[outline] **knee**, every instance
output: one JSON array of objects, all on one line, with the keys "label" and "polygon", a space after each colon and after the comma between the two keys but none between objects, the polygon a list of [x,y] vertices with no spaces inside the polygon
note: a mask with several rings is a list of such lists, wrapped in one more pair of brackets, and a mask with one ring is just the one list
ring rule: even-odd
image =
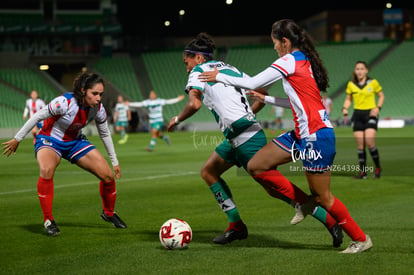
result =
[{"label": "knee", "polygon": [[201,178],[205,180],[208,176],[209,174],[207,170],[206,170],[204,166],[203,166],[201,170],[200,171],[200,176],[203,177]]},{"label": "knee", "polygon": [[326,209],[329,209],[332,205],[334,200],[334,196],[331,193],[323,195],[315,194],[313,196],[314,201]]},{"label": "knee", "polygon": [[41,166],[40,169],[40,176],[43,178],[52,178],[54,177],[55,169],[54,167],[45,166]]},{"label": "knee", "polygon": [[249,162],[247,166],[247,172],[253,177],[258,175],[265,171],[265,170],[262,169],[257,166],[253,163]]},{"label": "knee", "polygon": [[215,177],[214,173],[213,173],[211,168],[207,165],[206,164],[204,165],[203,166],[200,171],[200,175],[206,182],[210,181],[212,180],[210,179]]},{"label": "knee", "polygon": [[114,180],[114,175],[112,170],[108,167],[109,168],[104,170],[106,171],[102,171],[98,176],[101,181],[106,182],[110,182]]}]

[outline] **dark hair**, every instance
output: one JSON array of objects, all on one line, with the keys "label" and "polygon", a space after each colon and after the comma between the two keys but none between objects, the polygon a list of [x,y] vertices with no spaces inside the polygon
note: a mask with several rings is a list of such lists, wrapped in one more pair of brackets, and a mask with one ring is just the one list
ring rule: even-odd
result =
[{"label": "dark hair", "polygon": [[[351,81],[355,83],[358,83],[358,81],[357,77],[355,73],[355,70],[353,70],[351,77]],[[364,61],[360,61],[360,60],[356,62],[355,65],[355,66],[359,64],[363,64],[368,70],[368,66],[366,62]],[[369,78],[367,75],[367,79]]]},{"label": "dark hair", "polygon": [[201,32],[185,46],[184,51],[185,56],[193,57],[198,53],[202,54],[207,61],[211,60],[213,59],[213,55],[216,48],[215,43],[211,36],[205,32]]},{"label": "dark hair", "polygon": [[309,34],[292,20],[288,19],[284,19],[275,22],[272,26],[272,31],[271,33],[272,37],[281,41],[282,41],[282,38],[286,38],[290,40],[292,47],[297,48],[305,54],[310,61],[314,78],[320,91],[325,91],[329,86],[329,80],[327,71],[323,65],[318,53],[315,48],[313,41]]},{"label": "dark hair", "polygon": [[[94,73],[83,72],[83,73],[78,74],[73,83],[73,92],[76,99],[79,105],[80,104],[81,105],[83,100],[82,100],[87,89],[91,89],[93,87],[98,83],[100,83],[104,86],[104,82],[103,78],[99,75]],[[83,88],[84,92],[81,92]]]}]

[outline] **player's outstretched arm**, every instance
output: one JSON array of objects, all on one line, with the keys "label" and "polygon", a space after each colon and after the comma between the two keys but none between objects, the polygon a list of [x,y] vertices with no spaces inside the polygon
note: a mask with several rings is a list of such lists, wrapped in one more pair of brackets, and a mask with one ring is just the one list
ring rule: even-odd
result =
[{"label": "player's outstretched arm", "polygon": [[169,132],[173,131],[174,127],[180,123],[180,122],[185,120],[190,117],[200,109],[202,105],[202,93],[200,90],[196,89],[191,89],[188,94],[189,95],[189,99],[187,103],[181,113],[171,119],[167,128]]},{"label": "player's outstretched arm", "polygon": [[[251,106],[251,108],[254,114],[257,114],[265,105],[264,100],[264,96],[269,94],[268,93],[265,89],[260,88],[262,89],[258,89],[255,91],[250,91],[246,92],[246,95],[250,96],[248,97],[254,99],[254,103]],[[263,100],[260,99],[263,97]]]}]

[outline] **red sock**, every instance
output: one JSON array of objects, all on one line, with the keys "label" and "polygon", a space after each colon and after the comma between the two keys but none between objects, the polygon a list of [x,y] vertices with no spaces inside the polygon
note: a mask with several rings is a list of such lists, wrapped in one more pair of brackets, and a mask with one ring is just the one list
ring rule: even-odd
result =
[{"label": "red sock", "polygon": [[47,179],[40,177],[39,176],[37,187],[40,204],[43,212],[45,222],[48,218],[50,220],[54,220],[52,213],[52,208],[54,191],[53,186],[54,186],[53,182],[53,178]]},{"label": "red sock", "polygon": [[260,173],[259,175],[253,176],[254,179],[262,185],[263,185],[266,190],[270,193],[268,190],[270,189],[280,193],[284,196],[296,202],[303,204],[307,201],[307,197],[306,193],[299,188],[293,184],[277,170],[271,170]]},{"label": "red sock", "polygon": [[337,225],[337,222],[329,213],[328,211],[327,213],[326,220],[325,224],[328,229],[331,229],[336,223]]},{"label": "red sock", "polygon": [[230,221],[229,226],[225,231],[228,231],[229,229],[233,229],[237,231],[243,230],[242,229],[247,226],[243,223],[243,221],[241,220],[236,222],[231,222]]},{"label": "red sock", "polygon": [[113,181],[107,182],[100,181],[100,193],[102,200],[104,213],[108,216],[113,216],[114,209],[116,200],[116,195],[115,180],[111,180]]},{"label": "red sock", "polygon": [[365,241],[366,239],[365,233],[362,230],[352,218],[344,204],[338,199],[335,196],[335,201],[331,207],[328,211],[338,223],[341,227],[348,235],[353,241]]}]

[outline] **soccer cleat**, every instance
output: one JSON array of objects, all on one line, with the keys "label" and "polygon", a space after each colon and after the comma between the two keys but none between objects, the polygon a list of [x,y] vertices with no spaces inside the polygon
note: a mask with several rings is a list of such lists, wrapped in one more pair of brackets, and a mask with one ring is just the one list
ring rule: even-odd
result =
[{"label": "soccer cleat", "polygon": [[246,239],[248,235],[248,231],[246,225],[242,230],[238,230],[230,229],[226,230],[223,234],[218,236],[213,239],[213,242],[217,244],[225,244],[230,243],[235,240],[239,240]]},{"label": "soccer cleat", "polygon": [[171,141],[169,136],[165,136],[165,141],[168,146],[172,145],[171,144]]},{"label": "soccer cleat", "polygon": [[348,247],[340,253],[351,254],[360,253],[365,251],[369,249],[373,246],[371,239],[369,235],[366,235],[366,239],[364,242],[356,241],[352,241]]},{"label": "soccer cleat", "polygon": [[118,144],[125,144],[126,143],[128,139],[128,135],[126,134],[123,138],[118,141]]},{"label": "soccer cleat", "polygon": [[367,179],[367,174],[364,172],[359,172],[361,173],[353,177],[353,179]]},{"label": "soccer cleat", "polygon": [[127,228],[127,227],[126,223],[122,221],[120,217],[119,217],[114,211],[113,216],[107,216],[104,211],[102,211],[101,216],[102,219],[107,222],[111,222],[114,226],[114,227],[119,228]]},{"label": "soccer cleat", "polygon": [[382,169],[380,168],[376,168],[375,171],[374,177],[375,179],[379,179],[381,176]]},{"label": "soccer cleat", "polygon": [[315,201],[310,197],[306,202],[307,203],[303,204],[296,203],[295,208],[296,215],[295,213],[295,215],[290,222],[290,224],[295,225],[299,223],[304,220],[307,215],[311,214],[314,209],[316,205]]},{"label": "soccer cleat", "polygon": [[149,146],[147,148],[146,146],[146,151],[151,152],[153,151],[153,148]]},{"label": "soccer cleat", "polygon": [[56,236],[60,234],[60,231],[56,224],[54,220],[47,219],[44,223],[44,227],[48,236]]},{"label": "soccer cleat", "polygon": [[340,224],[335,224],[331,229],[330,227],[329,231],[333,239],[333,246],[336,247],[340,247],[343,241],[343,239],[342,228],[338,225]]}]

